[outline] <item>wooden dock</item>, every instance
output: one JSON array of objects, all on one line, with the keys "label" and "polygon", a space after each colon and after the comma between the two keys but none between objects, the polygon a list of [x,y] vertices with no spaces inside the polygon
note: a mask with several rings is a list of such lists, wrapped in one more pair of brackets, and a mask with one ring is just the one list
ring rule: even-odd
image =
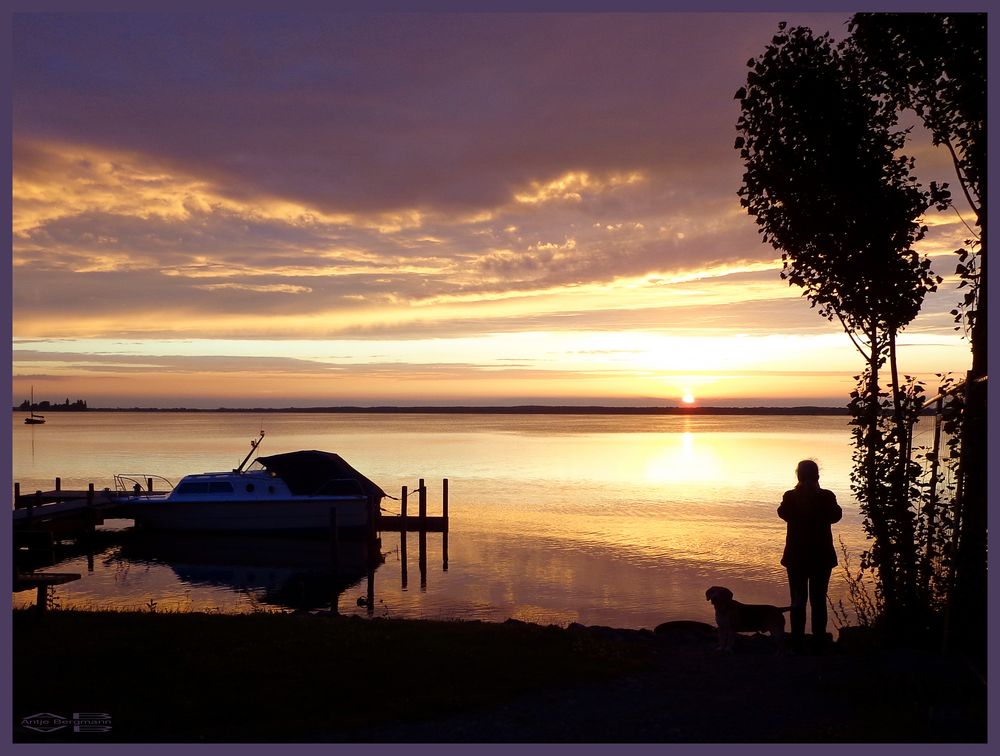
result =
[{"label": "wooden dock", "polygon": [[15,573],[13,583],[13,592],[19,592],[32,589],[37,589],[36,602],[36,612],[40,614],[45,612],[48,606],[48,589],[53,586],[60,585],[80,579],[81,575],[77,573],[51,573],[29,572],[27,573]]},{"label": "wooden dock", "polygon": [[408,506],[409,492],[407,486],[403,486],[401,490],[399,515],[385,515],[379,512],[375,525],[376,531],[397,532],[442,532],[447,533],[449,528],[448,501],[449,482],[447,478],[442,480],[442,514],[438,516],[427,516],[427,489],[424,480],[420,478],[416,492],[418,496],[418,512],[415,516],[408,514]]},{"label": "wooden dock", "polygon": [[114,494],[108,490],[96,491],[93,483],[85,490],[62,490],[61,480],[57,477],[54,489],[47,491],[38,490],[30,494],[21,494],[19,482],[14,484],[12,522],[14,530],[25,529],[40,529],[62,532],[75,532],[103,524],[104,520],[118,516],[118,502]]},{"label": "wooden dock", "polygon": [[[120,492],[96,489],[93,483],[85,490],[63,490],[60,479],[56,477],[54,489],[23,494],[15,482],[12,517],[15,570],[13,584],[14,592],[37,590],[36,611],[40,614],[49,609],[51,588],[82,578],[78,573],[39,572],[35,570],[56,564],[69,550],[87,554],[89,568],[93,570],[93,554],[111,539],[115,542],[136,532],[131,528],[116,530],[100,530],[96,527],[113,518],[132,519]],[[374,613],[374,570],[383,559],[380,533],[398,531],[401,560],[401,582],[404,590],[408,583],[407,554],[407,534],[411,533],[418,538],[418,564],[421,590],[425,590],[427,583],[427,533],[441,533],[442,570],[447,571],[449,526],[448,479],[442,479],[441,513],[428,515],[428,490],[423,478],[412,493],[405,485],[401,490],[399,514],[384,514],[378,506],[372,511],[368,527],[364,529],[369,544],[368,591],[365,601],[369,614]],[[330,560],[336,572],[341,564],[342,538],[352,536],[338,528],[336,507],[331,507],[328,535],[330,542]],[[417,496],[417,513],[408,512],[411,493]],[[153,489],[153,481],[147,481],[148,491]]]},{"label": "wooden dock", "polygon": [[[86,490],[62,489],[61,478],[55,478],[55,488],[47,491],[38,490],[27,494],[21,492],[19,483],[15,483],[12,518],[14,529],[41,529],[53,531],[71,532],[102,524],[104,520],[119,517],[129,518],[127,510],[121,504],[118,493],[107,489],[98,491],[92,482]],[[420,479],[417,489],[411,493],[405,485],[401,490],[399,514],[383,514],[378,510],[372,519],[372,527],[375,532],[447,532],[449,527],[448,500],[448,479],[442,479],[442,509],[440,515],[427,515],[427,489],[424,479]],[[407,511],[410,493],[418,494],[417,514],[412,514]],[[148,490],[152,490],[152,481],[148,481]]]}]

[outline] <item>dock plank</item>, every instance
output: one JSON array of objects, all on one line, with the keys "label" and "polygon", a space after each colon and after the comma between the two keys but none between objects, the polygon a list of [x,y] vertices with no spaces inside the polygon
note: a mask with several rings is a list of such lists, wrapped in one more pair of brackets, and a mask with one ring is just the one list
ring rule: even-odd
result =
[{"label": "dock plank", "polygon": [[448,519],[442,516],[427,516],[422,518],[418,516],[408,516],[404,517],[396,515],[383,515],[377,519],[376,529],[381,531],[398,532],[404,529],[408,532],[417,532],[421,531],[434,532],[443,532],[448,530]]},{"label": "dock plank", "polygon": [[51,573],[30,572],[15,574],[13,582],[13,592],[19,592],[27,590],[64,584],[78,580],[82,577],[80,573]]}]

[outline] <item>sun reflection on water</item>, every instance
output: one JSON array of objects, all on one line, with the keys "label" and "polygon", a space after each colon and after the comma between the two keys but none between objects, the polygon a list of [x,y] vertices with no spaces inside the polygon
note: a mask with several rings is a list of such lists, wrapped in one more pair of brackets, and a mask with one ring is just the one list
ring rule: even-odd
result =
[{"label": "sun reflection on water", "polygon": [[[400,556],[388,557],[375,577],[381,610],[393,615],[502,620],[508,616],[531,621],[645,626],[669,619],[709,619],[703,596],[706,585],[725,584],[744,601],[783,602],[787,589],[780,559],[785,530],[775,511],[800,457],[818,458],[824,485],[836,492],[846,515],[834,528],[857,556],[866,544],[859,514],[850,494],[850,433],[845,418],[787,417],[705,417],[295,416],[273,415],[266,418],[271,453],[313,447],[337,452],[394,495],[424,476],[430,490],[429,514],[437,514],[442,477],[450,478],[450,568],[441,568],[439,538],[428,538],[432,562],[426,590],[419,583],[415,537],[409,541],[409,584],[402,588]],[[196,415],[159,417],[155,437],[148,433],[148,416],[120,413],[112,421],[97,414],[66,419],[60,435],[40,437],[37,448],[27,446],[22,428],[14,427],[14,477],[30,487],[49,488],[46,476],[63,472],[65,487],[79,487],[115,472],[143,470],[175,479],[192,468],[230,468],[260,424],[260,417]],[[142,607],[152,600],[159,610],[252,611],[267,599],[261,592],[229,593],[182,579],[168,567],[111,560],[58,592],[63,605]],[[341,599],[342,612],[365,613],[353,601],[366,590],[364,578]],[[397,548],[397,536],[385,534],[382,550]],[[62,565],[62,571],[86,572],[86,565]],[[833,592],[844,591],[835,573]],[[31,599],[18,593],[14,604]]]}]

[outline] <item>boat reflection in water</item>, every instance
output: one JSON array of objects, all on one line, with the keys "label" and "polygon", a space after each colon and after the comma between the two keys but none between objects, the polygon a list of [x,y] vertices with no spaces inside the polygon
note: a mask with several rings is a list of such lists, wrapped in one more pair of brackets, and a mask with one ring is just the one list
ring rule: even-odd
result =
[{"label": "boat reflection in water", "polygon": [[274,536],[237,534],[135,532],[121,547],[119,557],[131,562],[161,564],[169,567],[184,584],[222,588],[250,596],[252,600],[270,606],[300,611],[323,610],[337,611],[340,595],[367,578],[367,607],[370,614],[374,605],[374,571],[384,561],[377,543],[370,545],[367,539],[333,541],[329,538]]}]

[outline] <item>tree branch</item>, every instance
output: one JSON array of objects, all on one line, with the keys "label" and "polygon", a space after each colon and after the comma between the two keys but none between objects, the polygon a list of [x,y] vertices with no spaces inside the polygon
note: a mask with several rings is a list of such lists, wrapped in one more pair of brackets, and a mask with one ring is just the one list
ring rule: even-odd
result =
[{"label": "tree branch", "polygon": [[868,359],[871,349],[870,344],[866,350],[859,342],[857,338],[850,328],[847,325],[841,313],[839,312],[835,312],[845,332],[849,337],[855,347],[864,358]]},{"label": "tree branch", "polygon": [[977,215],[977,221],[981,223],[982,220],[980,207],[973,199],[968,188],[968,182],[961,168],[961,161],[951,143],[951,139],[945,139],[943,142],[951,155],[958,179],[966,199],[970,206]]}]

